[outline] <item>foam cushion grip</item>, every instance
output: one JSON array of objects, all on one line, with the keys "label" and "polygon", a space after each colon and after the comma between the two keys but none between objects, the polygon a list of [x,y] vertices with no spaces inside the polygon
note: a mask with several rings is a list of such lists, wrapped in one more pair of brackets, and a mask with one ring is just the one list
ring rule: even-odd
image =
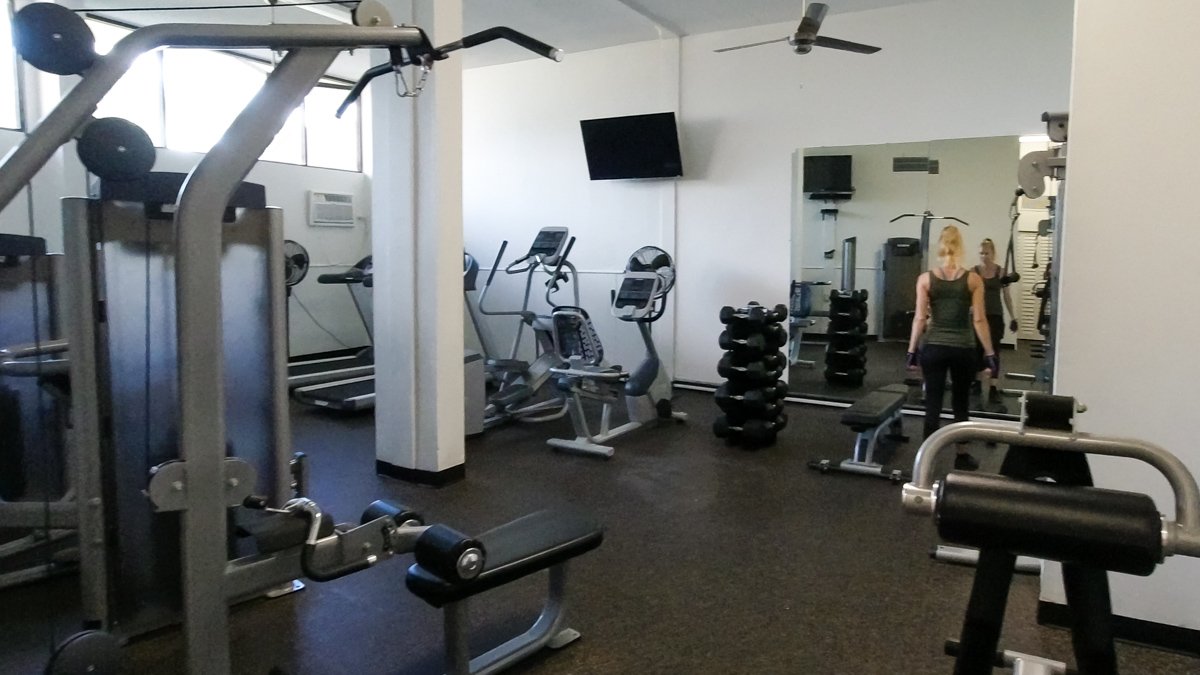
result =
[{"label": "foam cushion grip", "polygon": [[884,423],[902,407],[906,398],[906,392],[900,392],[884,388],[870,393],[858,400],[844,412],[841,418],[841,423],[851,427],[857,431],[876,427]]},{"label": "foam cushion grip", "polygon": [[571,512],[539,511],[502,525],[476,537],[487,553],[483,571],[473,580],[455,583],[445,580],[418,564],[411,565],[405,583],[411,592],[436,607],[456,602],[566,561],[596,548],[603,542],[603,529],[591,518]]},{"label": "foam cushion grip", "polygon": [[1141,494],[1087,487],[1078,487],[1020,480],[999,476],[952,472],[940,484],[936,499],[936,518],[939,535],[948,542],[981,548],[1005,550],[1013,553],[1143,576],[1149,575],[1163,558],[1161,533],[1162,519],[1150,497]]}]

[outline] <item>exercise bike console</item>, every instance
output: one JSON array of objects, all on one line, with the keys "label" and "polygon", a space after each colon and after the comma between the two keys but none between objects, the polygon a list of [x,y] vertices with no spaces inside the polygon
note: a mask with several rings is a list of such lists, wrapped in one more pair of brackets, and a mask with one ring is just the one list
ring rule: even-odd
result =
[{"label": "exercise bike console", "polygon": [[661,278],[656,272],[626,272],[622,279],[622,283],[615,295],[611,309],[613,315],[623,320],[636,321],[646,318],[654,312],[654,300],[661,292]]}]

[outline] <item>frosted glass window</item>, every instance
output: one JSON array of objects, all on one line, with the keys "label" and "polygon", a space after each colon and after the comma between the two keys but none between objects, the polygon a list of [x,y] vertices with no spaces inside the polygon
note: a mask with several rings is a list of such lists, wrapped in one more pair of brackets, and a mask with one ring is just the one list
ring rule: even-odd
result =
[{"label": "frosted glass window", "polygon": [[[97,106],[95,117],[120,117],[136,124],[147,132],[154,144],[160,147],[164,145],[164,135],[162,105],[162,67],[161,52],[151,52],[140,56]],[[107,54],[118,41],[130,33],[131,29],[101,21],[87,20],[88,24],[96,38],[96,51],[102,55]]]},{"label": "frosted glass window", "polygon": [[318,87],[311,91],[305,101],[306,116],[307,165],[352,171],[361,171],[360,152],[361,147],[358,103],[353,104],[340,119],[335,116],[336,110],[346,96],[347,90],[325,87]]},{"label": "frosted glass window", "polygon": [[265,83],[266,75],[261,68],[250,62],[219,52],[184,49],[168,49],[163,54],[166,131],[166,147],[176,150],[199,152],[207,152],[221,137],[239,113]]}]

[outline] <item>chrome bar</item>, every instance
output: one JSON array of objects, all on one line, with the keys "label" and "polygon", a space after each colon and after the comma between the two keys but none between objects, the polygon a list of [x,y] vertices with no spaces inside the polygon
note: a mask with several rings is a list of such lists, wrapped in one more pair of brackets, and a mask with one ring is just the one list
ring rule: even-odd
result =
[{"label": "chrome bar", "polygon": [[213,543],[226,540],[223,460],[226,454],[222,307],[221,302],[222,216],[232,194],[299,104],[341,52],[335,47],[291,50],[222,137],[187,177],[180,194],[176,221],[177,237],[176,282],[179,370],[181,458],[186,462],[186,496],[188,505],[182,515],[183,594],[189,671],[193,675],[221,675],[230,672],[228,617],[225,588],[226,549]]}]

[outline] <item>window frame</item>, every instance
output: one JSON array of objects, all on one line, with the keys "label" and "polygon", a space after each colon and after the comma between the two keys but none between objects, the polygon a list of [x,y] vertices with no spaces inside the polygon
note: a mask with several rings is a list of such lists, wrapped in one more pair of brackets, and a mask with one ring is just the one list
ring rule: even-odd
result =
[{"label": "window frame", "polygon": [[[363,136],[363,117],[361,99],[353,104],[356,117],[356,160],[354,169],[323,166],[310,164],[308,146],[309,120],[306,103],[301,102],[301,155],[303,163],[258,159],[257,161],[290,166],[298,166],[326,170],[356,173],[363,173],[364,167]],[[158,113],[163,131],[163,145],[155,147],[170,150],[166,139],[167,117],[166,84],[166,68],[162,55],[164,50],[157,50],[161,75],[158,82]],[[266,66],[268,76],[278,64],[269,60],[228,49],[206,49],[198,50],[221,54],[262,66]],[[321,77],[314,89],[321,88],[350,91],[355,83],[348,79],[326,74]],[[85,11],[83,19],[107,24],[132,31],[142,27],[137,25]],[[8,0],[8,5],[11,11],[12,0]]]}]

